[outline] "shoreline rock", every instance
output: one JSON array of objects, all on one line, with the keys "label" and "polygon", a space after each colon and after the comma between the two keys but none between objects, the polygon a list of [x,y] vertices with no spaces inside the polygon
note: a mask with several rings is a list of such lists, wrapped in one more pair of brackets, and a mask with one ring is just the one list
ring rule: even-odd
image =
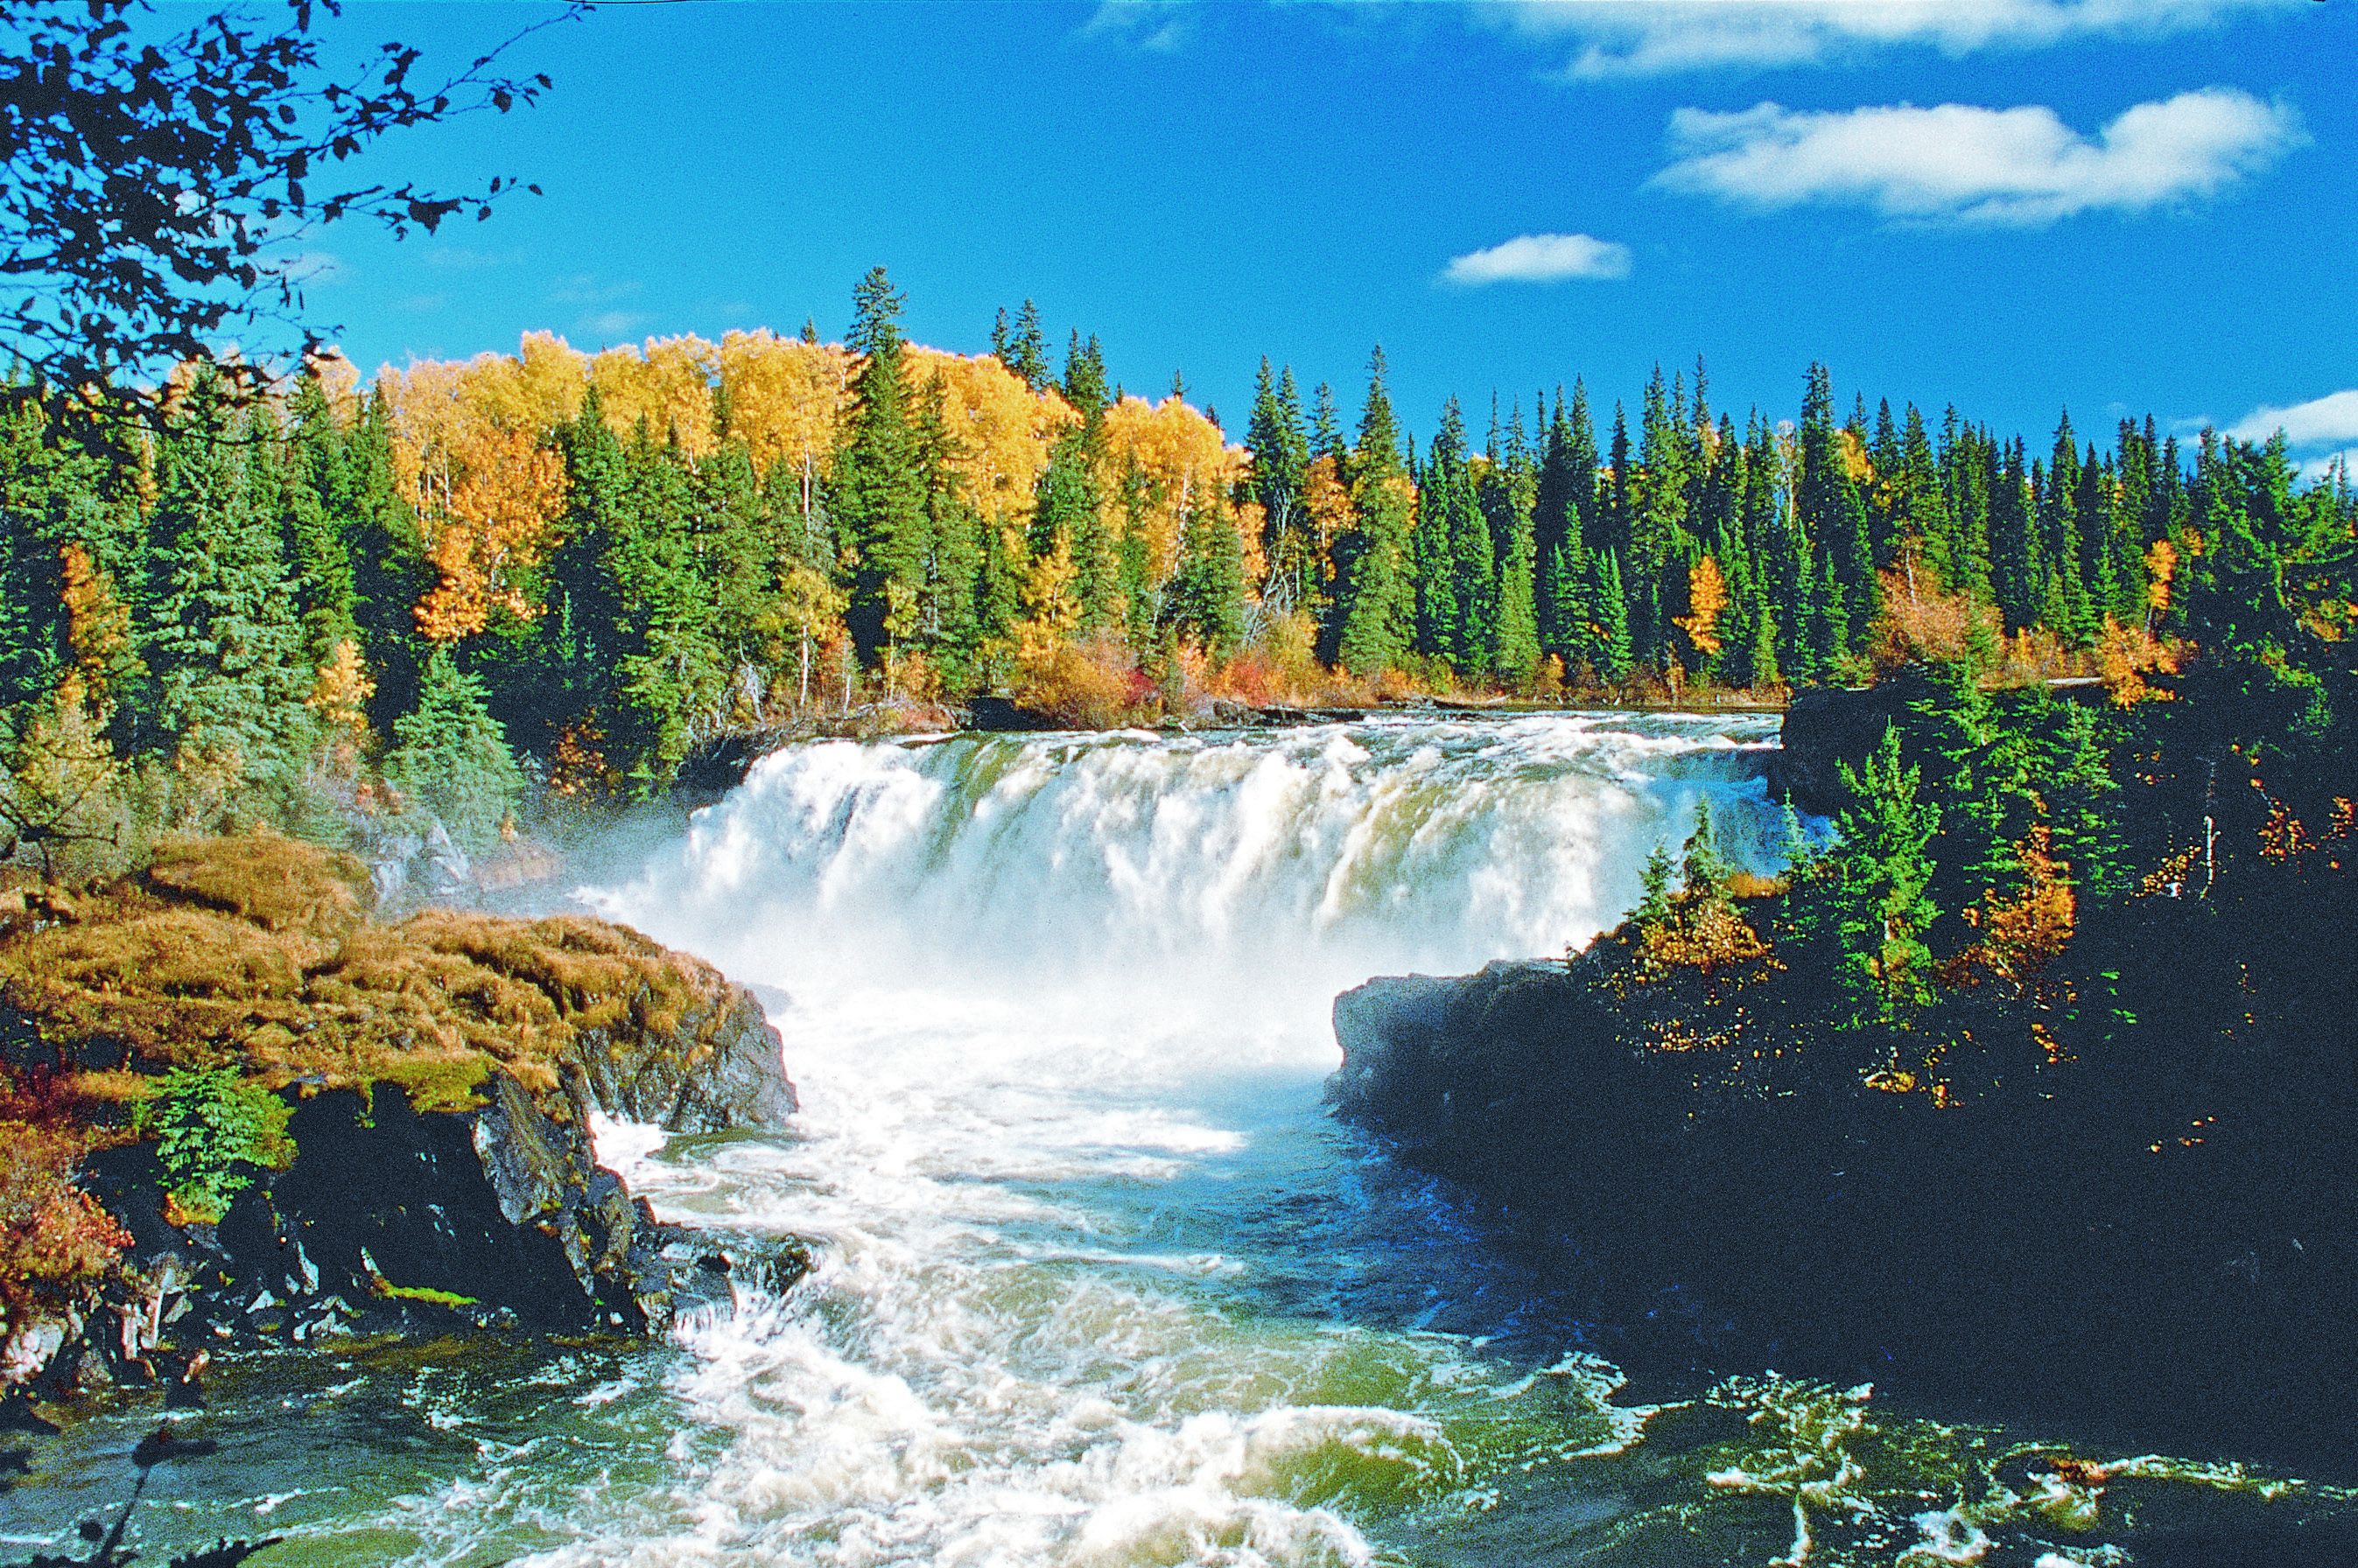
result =
[{"label": "shoreline rock", "polygon": [[[46,900],[0,929],[0,1066],[80,1110],[94,1143],[80,1184],[131,1237],[115,1268],[97,1285],[49,1292],[0,1334],[0,1391],[174,1380],[199,1354],[375,1330],[661,1333],[687,1313],[725,1309],[741,1289],[784,1290],[807,1268],[807,1251],[795,1239],[665,1225],[597,1159],[589,1131],[592,1112],[687,1133],[784,1126],[798,1109],[779,1036],[752,992],[625,928],[572,918],[526,922],[428,910],[389,928],[368,919],[365,873],[323,853],[266,838],[178,848],[138,883]],[[232,1062],[282,1101],[294,1153],[283,1170],[248,1169],[249,1183],[210,1224],[177,1209],[156,1144],[131,1135],[140,1079],[176,1065]]]},{"label": "shoreline rock", "polygon": [[[1333,1020],[1345,1059],[1327,1085],[1336,1115],[1380,1137],[1399,1160],[1453,1183],[1476,1211],[1538,1256],[1578,1316],[1605,1326],[1604,1352],[1635,1371],[1672,1377],[1767,1367],[1844,1383],[1865,1380],[1955,1417],[2026,1420],[2088,1436],[2358,1476],[2358,1449],[2342,1418],[2358,1387],[2358,1353],[2339,1328],[2358,1280],[2358,1234],[2342,1200],[2350,1157],[2337,1121],[2312,1109],[2299,1142],[2280,1131],[2213,1158],[2208,1146],[2148,1150],[2172,1085],[2069,1073],[1999,1101],[1942,1109],[1927,1095],[1878,1092],[1844,1062],[1747,1088],[1721,1049],[1647,1046],[1648,1009],[1676,1005],[1639,990],[1626,1001],[1599,981],[1615,962],[1609,936],[1571,963],[1497,963],[1470,977],[1379,977],[1336,998]],[[2298,1078],[2277,1088],[2288,1129],[2317,1101]]]}]

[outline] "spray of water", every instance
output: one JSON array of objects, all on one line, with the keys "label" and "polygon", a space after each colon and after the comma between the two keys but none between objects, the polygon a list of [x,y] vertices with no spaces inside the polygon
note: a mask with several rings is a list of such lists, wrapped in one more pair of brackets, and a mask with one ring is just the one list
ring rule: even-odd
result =
[{"label": "spray of water", "polygon": [[625,1174],[671,1213],[817,1233],[825,1262],[791,1302],[695,1331],[684,1401],[726,1444],[682,1483],[669,1523],[636,1517],[559,1553],[557,1561],[675,1561],[746,1550],[782,1563],[1368,1563],[1368,1520],[1463,1505],[1498,1466],[1626,1443],[1640,1416],[1610,1402],[1611,1370],[1590,1361],[1488,1357],[1442,1326],[1488,1320],[1476,1303],[1498,1274],[1429,1199],[1399,1185],[1378,1203],[1360,1152],[1317,1114],[1318,1082],[1336,1059],[1324,1015],[1336,992],[1379,972],[1462,968],[1585,940],[1629,902],[1642,854],[1713,795],[1741,857],[1769,835],[1759,768],[1768,722],[1548,718],[1502,725],[1393,723],[1254,737],[1063,736],[807,746],[773,757],[633,882],[588,895],[595,906],[784,993],[777,1012],[807,1110],[795,1134],[641,1155]]},{"label": "spray of water", "polygon": [[[319,1563],[775,1564],[1498,1564],[1580,1559],[1630,1564],[2033,1563],[2066,1568],[2125,1562],[2090,1485],[1998,1434],[1889,1417],[1866,1391],[1742,1376],[1676,1405],[1634,1405],[1533,1276],[1439,1193],[1328,1121],[1317,1097],[1338,1057],[1325,1015],[1335,993],[1379,972],[1454,971],[1584,941],[1634,900],[1639,865],[1707,797],[1736,860],[1763,865],[1778,829],[1758,775],[1774,721],[1563,716],[1486,725],[1405,720],[1249,737],[1047,736],[802,746],[773,757],[680,836],[581,899],[764,988],[806,1105],[792,1131],[670,1142],[645,1129],[602,1127],[600,1149],[666,1217],[797,1232],[820,1243],[813,1278],[654,1350],[495,1347],[471,1363],[401,1347],[257,1369],[200,1509],[156,1517],[157,1541],[268,1526]],[[2111,1483],[2309,1507],[2323,1494],[2223,1469],[2132,1459]],[[96,1426],[77,1473],[98,1485],[113,1442]]]}]

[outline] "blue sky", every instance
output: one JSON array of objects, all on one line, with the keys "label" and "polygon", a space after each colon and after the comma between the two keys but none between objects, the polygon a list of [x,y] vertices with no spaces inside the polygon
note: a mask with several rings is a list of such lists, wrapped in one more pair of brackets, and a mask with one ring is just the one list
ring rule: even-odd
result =
[{"label": "blue sky", "polygon": [[[1808,361],[1827,360],[1845,406],[1855,389],[2043,434],[2067,403],[2083,432],[2147,410],[2178,428],[2284,417],[2307,456],[2358,446],[2358,9],[2345,0],[1567,0],[1470,5],[611,5],[525,41],[516,61],[557,80],[537,108],[409,134],[387,160],[449,184],[503,172],[543,186],[461,232],[395,244],[349,227],[323,234],[312,305],[362,364],[510,349],[525,329],[555,329],[580,347],[760,326],[840,334],[859,274],[882,263],[908,295],[911,333],[937,348],[980,351],[996,307],[1035,298],[1059,350],[1068,327],[1098,334],[1122,382],[1160,394],[1175,371],[1238,432],[1260,355],[1333,384],[1355,416],[1370,343],[1385,345],[1397,401],[1421,433],[1454,392],[1479,427],[1489,403],[1585,376],[1600,404],[1637,397],[1652,364],[1709,360],[1715,403],[1792,413]],[[546,6],[356,4],[330,38],[343,50],[396,36],[463,59]]]}]

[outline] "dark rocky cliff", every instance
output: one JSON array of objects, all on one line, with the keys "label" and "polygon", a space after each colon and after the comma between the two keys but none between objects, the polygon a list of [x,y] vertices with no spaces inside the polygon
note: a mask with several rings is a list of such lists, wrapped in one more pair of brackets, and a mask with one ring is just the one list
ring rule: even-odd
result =
[{"label": "dark rocky cliff", "polygon": [[[170,846],[139,882],[72,893],[48,889],[0,921],[0,1047],[8,1097],[0,1118],[41,1116],[90,1146],[80,1185],[129,1236],[105,1276],[76,1284],[13,1282],[0,1386],[173,1377],[198,1352],[364,1329],[513,1328],[638,1333],[662,1329],[687,1310],[728,1305],[741,1287],[783,1290],[805,1266],[797,1242],[664,1226],[596,1159],[587,1127],[592,1110],[686,1133],[780,1125],[797,1109],[778,1036],[752,995],[706,966],[611,924],[573,918],[525,922],[431,910],[389,928],[368,918],[365,875],[341,859],[268,838]],[[173,1177],[131,1113],[167,1069],[225,1063],[286,1104],[293,1156],[279,1169],[256,1168],[223,1212],[191,1216],[169,1195]]]},{"label": "dark rocky cliff", "polygon": [[[1608,1352],[1638,1367],[1727,1371],[1767,1366],[1933,1400],[1941,1409],[2038,1421],[2127,1444],[2262,1455],[2348,1477],[2358,1466],[2343,1412],[2358,1391],[2358,1353],[2347,1332],[2349,1303],[2358,1297],[2358,1228],[2344,1199],[2354,1172],[2346,1032],[2279,1036],[2244,1060],[2154,1036],[2146,1062],[2017,1064],[2001,1092],[1956,1103],[1872,1087],[1872,1065],[1823,1042],[1812,1068],[1769,1031],[1723,1038],[1690,1026],[1708,1014],[1673,984],[1628,985],[1628,950],[1609,935],[1571,964],[1495,964],[1476,976],[1380,978],[1338,998],[1333,1016],[1345,1059],[1328,1090],[1339,1115],[1381,1135],[1404,1161],[1455,1182],[1474,1207],[1538,1251],[1579,1314],[1607,1326]],[[1728,1004],[1754,1021],[1774,1011],[1774,997],[1755,989]],[[2158,955],[2177,936],[2146,932]]]}]

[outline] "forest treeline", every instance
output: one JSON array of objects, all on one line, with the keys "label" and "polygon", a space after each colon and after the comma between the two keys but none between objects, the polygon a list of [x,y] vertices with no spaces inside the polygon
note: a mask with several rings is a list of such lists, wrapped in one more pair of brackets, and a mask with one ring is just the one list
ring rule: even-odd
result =
[{"label": "forest treeline", "polygon": [[862,280],[844,343],[746,332],[583,355],[546,334],[465,363],[417,362],[363,385],[344,360],[314,361],[282,398],[255,402],[201,363],[175,377],[166,428],[130,455],[78,448],[22,398],[0,433],[0,809],[19,857],[104,856],[141,831],[268,822],[302,832],[387,806],[431,813],[466,844],[492,840],[534,778],[559,795],[637,798],[667,789],[700,742],[820,711],[1004,693],[1076,723],[1113,723],[1225,694],[1252,702],[1349,700],[1446,689],[1595,698],[1855,682],[1915,658],[2103,671],[2125,682],[2203,635],[2204,604],[2247,535],[2348,538],[2358,506],[2343,472],[2300,489],[2282,449],[2204,435],[2192,449],[2126,420],[2099,447],[2064,421],[2036,451],[1957,413],[1837,404],[1827,371],[1812,368],[1796,425],[1714,408],[1701,363],[1603,417],[1582,383],[1489,411],[1479,444],[1454,400],[1420,449],[1392,405],[1379,349],[1355,417],[1264,360],[1240,445],[1178,387],[1153,400],[1112,385],[1098,340],[1073,333],[1058,371],[1029,303],[973,358],[910,344],[882,270]]}]

